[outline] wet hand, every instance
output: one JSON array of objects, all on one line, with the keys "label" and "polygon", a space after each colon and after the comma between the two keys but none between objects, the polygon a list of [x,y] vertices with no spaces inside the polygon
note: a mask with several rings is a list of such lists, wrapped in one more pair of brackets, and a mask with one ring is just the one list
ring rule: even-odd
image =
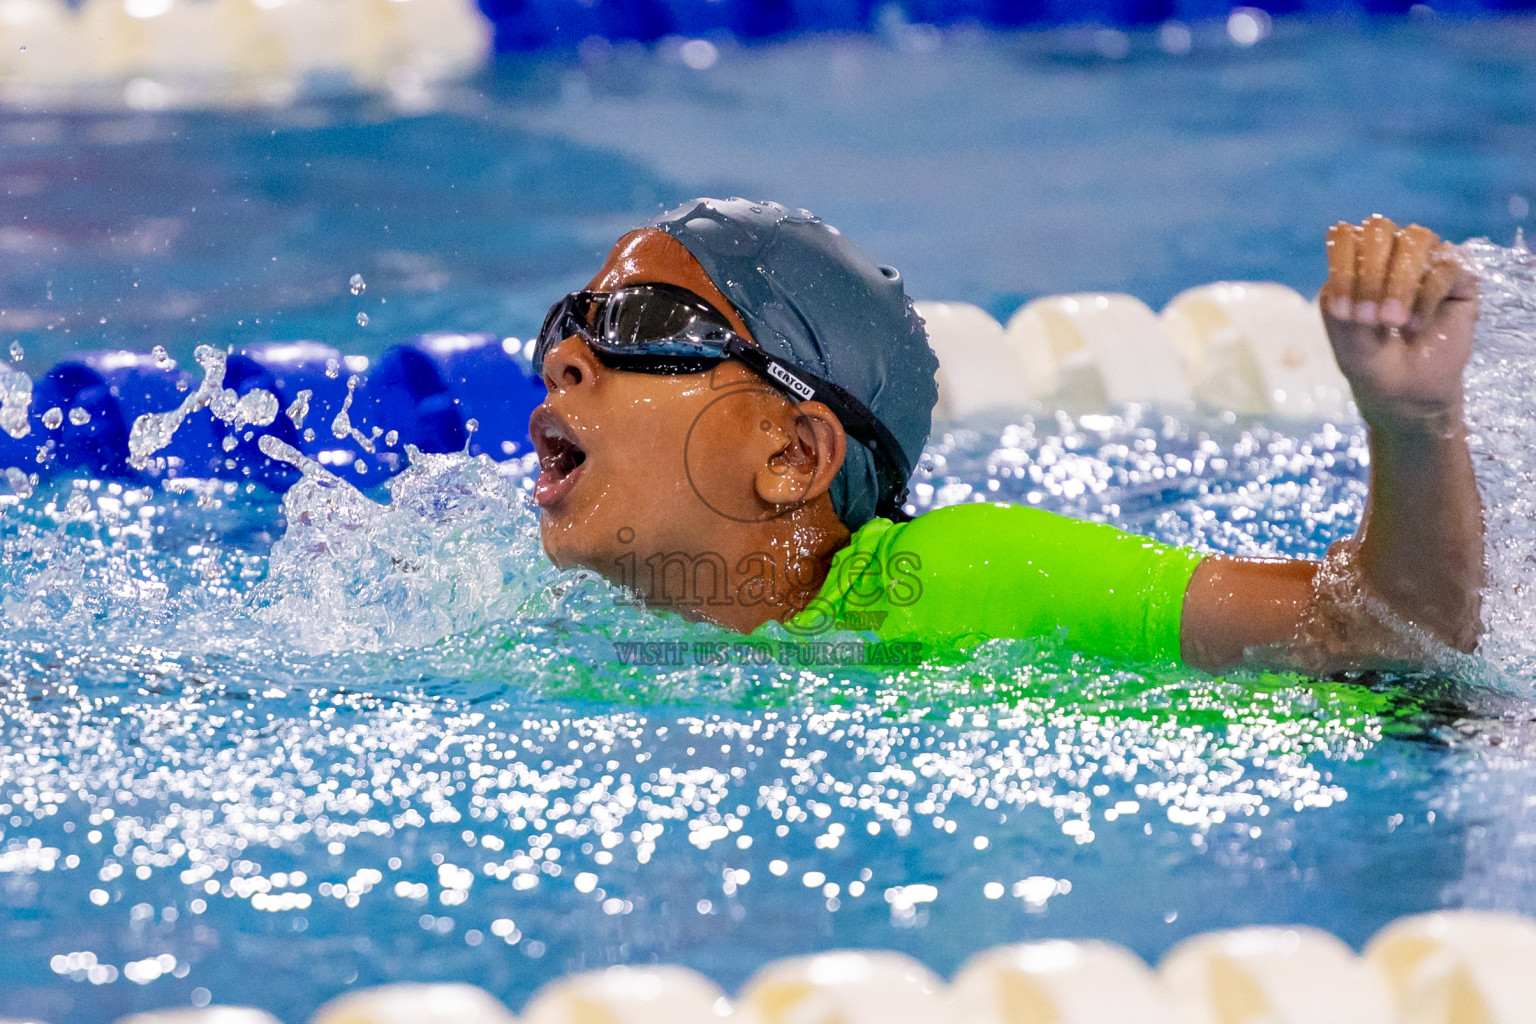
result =
[{"label": "wet hand", "polygon": [[1378,428],[1442,428],[1460,420],[1463,370],[1470,355],[1477,312],[1477,279],[1458,261],[1453,247],[1426,228],[1414,224],[1400,229],[1389,219],[1378,214],[1357,225],[1340,222],[1328,230],[1327,243],[1329,277],[1319,296],[1325,326],[1339,365],[1367,422]]}]

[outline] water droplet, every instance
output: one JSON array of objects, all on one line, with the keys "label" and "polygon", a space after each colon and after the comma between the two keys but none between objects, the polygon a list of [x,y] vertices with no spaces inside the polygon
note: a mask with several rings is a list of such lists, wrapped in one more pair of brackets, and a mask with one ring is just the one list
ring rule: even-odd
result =
[{"label": "water droplet", "polygon": [[226,452],[232,451],[238,444],[237,438],[233,434],[229,434],[224,437],[222,444],[223,450]]},{"label": "water droplet", "polygon": [[20,362],[24,357],[24,349],[19,340],[13,340],[9,348],[10,359],[14,362]]},{"label": "water droplet", "polygon": [[[238,400],[236,393],[222,387],[227,352],[203,344],[195,349],[194,358],[204,371],[204,378],[194,393],[187,396],[177,408],[163,412],[142,414],[133,421],[128,441],[130,465],[140,469],[145,468],[149,457],[167,445],[185,418],[196,410],[207,407],[220,419],[228,419]],[[184,375],[177,383],[178,390],[187,391],[187,379]]]},{"label": "water droplet", "polygon": [[394,430],[389,430],[384,436],[386,446],[393,447],[398,443],[398,431]]},{"label": "water droplet", "polygon": [[304,389],[299,392],[286,411],[286,414],[293,423],[296,428],[302,427],[309,409],[309,402],[312,396],[312,390]]},{"label": "water droplet", "polygon": [[369,322],[369,316],[364,312],[359,312],[356,318],[358,325],[365,328]]},{"label": "water droplet", "polygon": [[56,406],[47,410],[43,415],[42,420],[44,425],[47,429],[54,430],[58,429],[62,425],[63,419],[63,413],[61,409]]},{"label": "water droplet", "polygon": [[9,467],[3,472],[6,480],[16,497],[23,500],[31,496],[35,479],[18,468]]},{"label": "water droplet", "polygon": [[276,419],[280,406],[276,394],[257,387],[238,399],[236,403],[229,421],[236,432],[247,425],[268,426]]},{"label": "water droplet", "polygon": [[349,376],[347,387],[347,393],[344,399],[343,406],[334,418],[331,427],[333,436],[339,440],[346,439],[351,433],[353,429],[349,413],[356,390],[362,379],[356,374]]},{"label": "water droplet", "polygon": [[367,473],[367,464],[363,459],[359,458],[354,461],[353,468],[355,472],[361,475]]},{"label": "water droplet", "polygon": [[20,439],[30,432],[28,416],[32,398],[32,382],[25,374],[7,369],[0,369],[0,428],[13,438]]},{"label": "water droplet", "polygon": [[313,428],[306,428],[303,433],[303,437],[306,442],[314,442],[316,435]]},{"label": "water droplet", "polygon": [[20,46],[20,52],[27,52],[28,47],[25,43]]},{"label": "water droplet", "polygon": [[471,418],[466,421],[465,426],[466,430],[470,433],[478,432],[480,426],[478,420],[475,418]]},{"label": "water droplet", "polygon": [[331,379],[335,379],[339,376],[340,366],[339,361],[333,358],[327,360],[325,371],[325,375]]},{"label": "water droplet", "polygon": [[349,283],[350,292],[355,296],[360,295],[365,291],[367,286],[365,281],[361,274],[356,273],[351,276]]},{"label": "water droplet", "polygon": [[78,406],[71,409],[68,414],[69,421],[74,425],[81,426],[88,424],[91,419],[91,413],[86,409]]},{"label": "water droplet", "polygon": [[165,366],[170,360],[166,349],[161,345],[157,345],[152,348],[151,354],[157,366]]}]

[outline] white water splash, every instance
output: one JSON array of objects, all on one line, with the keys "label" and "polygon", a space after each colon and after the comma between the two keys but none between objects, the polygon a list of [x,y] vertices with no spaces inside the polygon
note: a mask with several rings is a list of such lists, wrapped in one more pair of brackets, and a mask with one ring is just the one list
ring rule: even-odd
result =
[{"label": "white water splash", "polygon": [[311,476],[320,477],[336,483],[342,483],[341,479],[335,476],[322,465],[273,435],[262,435],[258,441],[258,448],[271,459],[285,463],[299,469],[306,477]]},{"label": "white water splash", "polygon": [[223,386],[227,357],[224,351],[206,345],[196,348],[195,358],[205,373],[198,388],[187,396],[177,408],[164,412],[143,414],[136,419],[131,429],[128,444],[130,465],[141,470],[147,467],[150,456],[168,446],[185,418],[203,408],[208,408],[213,416],[229,425],[232,433],[225,438],[224,449],[229,452],[237,445],[235,433],[249,426],[267,426],[274,422],[279,410],[279,400],[272,392],[255,388],[243,396]]},{"label": "white water splash", "polygon": [[350,411],[356,390],[362,382],[362,378],[355,373],[348,378],[347,391],[342,407],[332,421],[331,428],[333,436],[339,440],[353,439],[368,453],[372,454],[377,450],[372,440],[353,426],[350,417]]},{"label": "white water splash", "polygon": [[283,499],[288,531],[272,548],[267,578],[253,594],[256,620],[309,650],[374,650],[396,644],[421,646],[481,625],[513,618],[531,596],[545,589],[556,574],[542,553],[536,520],[518,483],[527,467],[499,465],[486,457],[426,454],[408,447],[410,466],[389,482],[390,502],[381,505],[270,434],[258,442],[266,455],[299,467],[304,474]]},{"label": "white water splash", "polygon": [[[216,398],[222,397],[226,355],[223,351],[204,345],[197,348],[193,356],[204,371],[204,377],[198,388],[187,396],[176,409],[158,413],[147,413],[138,417],[131,428],[129,440],[129,464],[136,469],[145,469],[151,455],[167,446],[185,418],[202,408],[213,406]],[[227,404],[232,406],[238,399],[230,398]]]},{"label": "white water splash", "polygon": [[0,368],[0,428],[15,439],[24,438],[30,431],[28,418],[32,397],[33,382],[26,374],[6,368]]},{"label": "white water splash", "polygon": [[1528,684],[1536,674],[1536,606],[1531,602],[1536,582],[1536,428],[1528,383],[1536,377],[1536,255],[1522,246],[1508,249],[1478,238],[1462,245],[1460,253],[1481,279],[1481,302],[1476,345],[1466,376],[1467,417],[1472,433],[1472,448],[1485,510],[1488,578],[1482,614],[1487,631],[1479,651],[1492,666]]}]

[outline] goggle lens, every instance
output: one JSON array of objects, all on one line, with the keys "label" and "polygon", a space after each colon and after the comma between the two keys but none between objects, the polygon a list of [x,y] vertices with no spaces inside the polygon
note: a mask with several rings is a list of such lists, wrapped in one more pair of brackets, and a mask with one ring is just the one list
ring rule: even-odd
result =
[{"label": "goggle lens", "polygon": [[546,352],[572,335],[582,338],[602,360],[617,368],[647,370],[654,372],[694,372],[707,368],[725,358],[724,342],[735,335],[725,317],[702,299],[686,290],[666,285],[637,285],[610,293],[578,292],[566,297],[549,312],[535,347],[534,367],[541,374]]},{"label": "goggle lens", "polygon": [[700,300],[689,302],[663,299],[659,302],[654,295],[638,302],[627,297],[609,300],[609,314],[603,335],[606,342],[627,346],[685,338],[697,338],[705,334],[729,329],[729,324],[722,315],[711,309]]}]

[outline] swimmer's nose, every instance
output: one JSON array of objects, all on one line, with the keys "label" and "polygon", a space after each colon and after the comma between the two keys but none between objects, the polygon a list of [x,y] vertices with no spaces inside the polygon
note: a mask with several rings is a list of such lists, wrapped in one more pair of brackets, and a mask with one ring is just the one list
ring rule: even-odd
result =
[{"label": "swimmer's nose", "polygon": [[600,366],[590,348],[581,338],[572,336],[566,339],[546,352],[543,365],[543,376],[547,389],[551,391],[570,389],[595,380]]}]

